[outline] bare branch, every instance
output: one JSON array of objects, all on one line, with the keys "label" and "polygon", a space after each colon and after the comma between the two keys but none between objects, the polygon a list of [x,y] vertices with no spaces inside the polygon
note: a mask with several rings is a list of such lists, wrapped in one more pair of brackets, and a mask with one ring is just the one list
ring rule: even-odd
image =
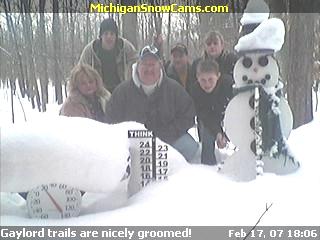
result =
[{"label": "bare branch", "polygon": [[262,218],[265,214],[271,207],[273,204],[272,202],[268,207],[267,202],[266,204],[266,208],[265,210],[260,217],[256,223],[250,230],[247,234],[243,239],[244,240],[246,240],[251,233],[257,226],[260,222]]}]

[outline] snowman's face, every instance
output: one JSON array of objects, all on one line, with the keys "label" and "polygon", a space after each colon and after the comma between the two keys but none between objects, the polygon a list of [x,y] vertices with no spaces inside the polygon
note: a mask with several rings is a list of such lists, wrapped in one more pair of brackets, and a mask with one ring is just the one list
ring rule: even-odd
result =
[{"label": "snowman's face", "polygon": [[267,55],[264,53],[251,53],[243,56],[236,62],[234,69],[234,78],[236,87],[242,87],[254,83],[259,83],[266,87],[271,87],[275,86],[278,82],[279,75],[279,71],[277,63],[275,59],[271,55]]}]

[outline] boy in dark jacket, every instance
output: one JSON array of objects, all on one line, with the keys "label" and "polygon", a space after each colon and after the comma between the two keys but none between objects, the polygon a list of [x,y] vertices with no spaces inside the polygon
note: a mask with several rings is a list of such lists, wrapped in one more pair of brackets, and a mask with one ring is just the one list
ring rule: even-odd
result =
[{"label": "boy in dark jacket", "polygon": [[229,101],[232,97],[232,87],[233,81],[231,75],[227,74],[220,74],[218,63],[213,60],[201,60],[197,67],[197,81],[193,87],[192,96],[194,100],[196,111],[200,126],[200,135],[202,142],[201,162],[209,165],[213,165],[217,164],[214,152],[215,146],[215,140],[219,148],[224,148],[227,142],[227,138],[222,129],[222,124],[225,109]]}]

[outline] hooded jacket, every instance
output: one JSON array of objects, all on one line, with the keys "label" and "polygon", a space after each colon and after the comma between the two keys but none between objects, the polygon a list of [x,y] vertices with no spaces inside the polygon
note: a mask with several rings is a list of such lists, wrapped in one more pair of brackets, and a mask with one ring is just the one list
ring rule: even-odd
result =
[{"label": "hooded jacket", "polygon": [[145,92],[142,85],[136,81],[140,81],[134,66],[132,73],[132,77],[131,81],[127,81],[120,84],[113,93],[107,105],[106,111],[107,123],[117,123],[127,121],[135,121],[144,124],[150,130],[154,131],[155,135],[167,143],[171,144],[187,132],[187,130],[194,125],[195,112],[192,99],[181,85],[180,85],[174,80],[167,77],[166,74],[162,74],[162,78],[149,96]]},{"label": "hooded jacket", "polygon": [[[118,75],[121,82],[127,80],[131,78],[130,74],[131,66],[137,59],[137,52],[134,46],[127,40],[123,38],[118,37],[116,42],[117,54],[116,58],[117,70]],[[102,68],[102,64],[100,59],[97,54],[98,44],[101,44],[99,39],[95,39],[88,44],[84,49],[80,57],[79,63],[87,64],[91,65],[95,69],[96,69],[103,79]]]}]

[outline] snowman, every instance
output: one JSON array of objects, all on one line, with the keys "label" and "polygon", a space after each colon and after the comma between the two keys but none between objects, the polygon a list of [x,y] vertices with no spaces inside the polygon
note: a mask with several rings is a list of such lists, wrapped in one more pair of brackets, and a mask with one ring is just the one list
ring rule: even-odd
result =
[{"label": "snowman", "polygon": [[274,53],[280,50],[284,42],[285,28],[283,23],[280,19],[274,18],[269,19],[265,13],[257,14],[260,18],[250,18],[251,13],[245,13],[242,19],[242,24],[250,24],[252,28],[243,35],[239,40],[235,48],[240,57],[236,63],[234,69],[234,77],[235,83],[234,88],[235,96],[229,103],[226,109],[224,121],[224,126],[227,134],[231,141],[240,149],[224,162],[221,172],[226,175],[237,181],[249,181],[255,179],[257,175],[261,175],[265,172],[269,172],[281,175],[292,173],[299,168],[299,164],[292,154],[286,141],[292,129],[293,123],[293,117],[289,106],[282,94],[283,85],[279,78],[279,68]]}]

